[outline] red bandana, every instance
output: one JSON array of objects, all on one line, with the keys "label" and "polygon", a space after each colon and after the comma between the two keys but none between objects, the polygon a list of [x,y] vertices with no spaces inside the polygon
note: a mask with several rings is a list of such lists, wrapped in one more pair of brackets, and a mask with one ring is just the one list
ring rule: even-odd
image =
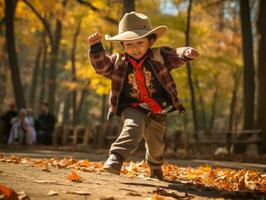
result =
[{"label": "red bandana", "polygon": [[140,102],[132,104],[132,106],[136,107],[137,106],[142,103],[146,103],[146,105],[150,108],[153,113],[160,113],[162,110],[158,103],[152,98],[150,97],[146,86],[145,81],[144,75],[142,69],[146,56],[138,63],[133,59],[129,57],[128,58],[133,67],[134,70],[136,75],[136,80],[139,91],[139,98]]}]

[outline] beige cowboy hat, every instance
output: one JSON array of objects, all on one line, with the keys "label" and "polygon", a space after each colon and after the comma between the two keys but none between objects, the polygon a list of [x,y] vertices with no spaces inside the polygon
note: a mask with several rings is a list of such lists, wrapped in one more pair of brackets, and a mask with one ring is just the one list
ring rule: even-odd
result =
[{"label": "beige cowboy hat", "polygon": [[105,39],[111,41],[128,41],[142,38],[152,34],[156,34],[157,39],[158,38],[164,35],[168,28],[164,25],[153,28],[149,19],[145,14],[139,13],[132,11],[134,12],[127,13],[125,14],[119,23],[118,31],[118,35],[116,35],[112,37],[108,35],[105,35]]}]

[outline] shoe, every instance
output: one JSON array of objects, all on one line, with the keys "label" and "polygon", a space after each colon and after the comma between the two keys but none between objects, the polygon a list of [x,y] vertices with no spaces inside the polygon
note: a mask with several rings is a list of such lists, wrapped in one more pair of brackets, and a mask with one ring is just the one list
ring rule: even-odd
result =
[{"label": "shoe", "polygon": [[104,169],[110,173],[120,175],[120,171],[122,167],[124,159],[123,158],[123,157],[118,154],[111,153],[113,154],[110,154],[108,158],[105,162],[103,168]]},{"label": "shoe", "polygon": [[156,179],[163,180],[163,172],[161,168],[162,167],[158,168],[150,168],[150,178],[155,178]]}]

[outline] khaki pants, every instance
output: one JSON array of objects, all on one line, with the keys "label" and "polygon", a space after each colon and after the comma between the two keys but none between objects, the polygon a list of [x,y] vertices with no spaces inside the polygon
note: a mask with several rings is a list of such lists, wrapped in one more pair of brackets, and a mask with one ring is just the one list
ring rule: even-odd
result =
[{"label": "khaki pants", "polygon": [[121,132],[117,140],[111,145],[110,153],[117,153],[124,157],[126,160],[132,153],[138,149],[138,145],[142,138],[146,139],[145,140],[146,154],[146,160],[150,167],[158,167],[162,165],[163,161],[165,143],[166,123],[165,121],[159,122],[149,118],[149,117],[142,112],[130,107],[123,110],[121,117],[123,123],[123,127]]}]

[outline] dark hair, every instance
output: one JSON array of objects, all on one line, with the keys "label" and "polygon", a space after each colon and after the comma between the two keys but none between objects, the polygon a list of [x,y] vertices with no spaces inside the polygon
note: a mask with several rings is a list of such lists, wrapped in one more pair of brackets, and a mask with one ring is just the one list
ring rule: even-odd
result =
[{"label": "dark hair", "polygon": [[156,41],[157,37],[157,35],[153,33],[153,34],[147,36],[147,37],[149,40],[150,42],[152,40]]}]

